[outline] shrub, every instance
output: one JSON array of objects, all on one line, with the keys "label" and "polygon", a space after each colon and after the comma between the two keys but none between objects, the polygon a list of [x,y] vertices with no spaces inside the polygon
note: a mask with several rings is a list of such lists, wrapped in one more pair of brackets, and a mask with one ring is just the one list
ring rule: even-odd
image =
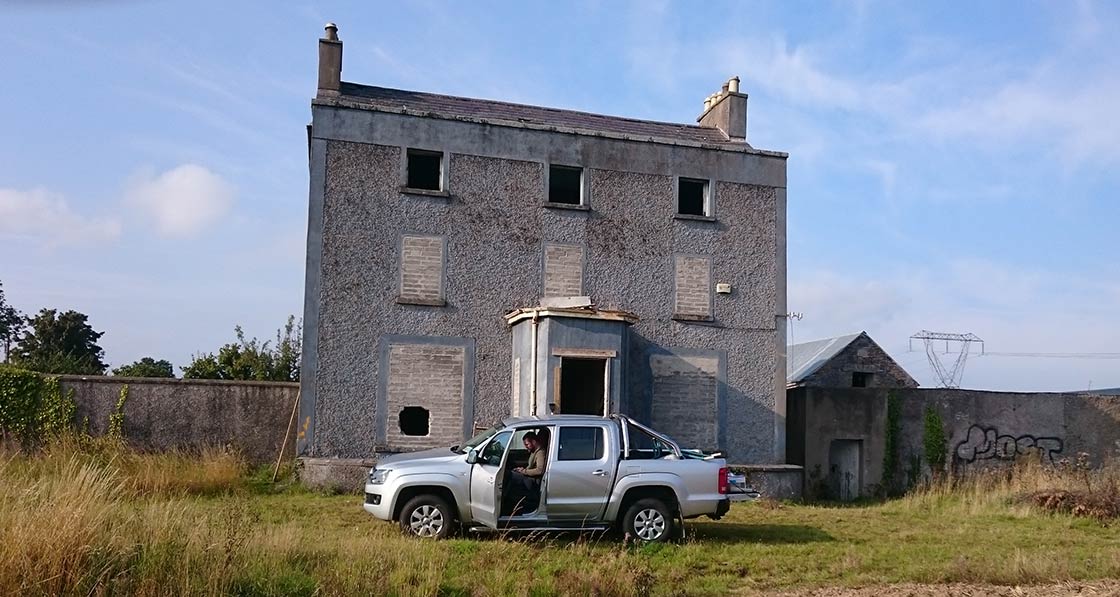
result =
[{"label": "shrub", "polygon": [[13,367],[0,365],[0,439],[7,440],[14,439],[26,448],[45,439],[56,436],[72,429],[76,407],[71,392],[63,392],[56,377],[45,376],[38,373]]}]

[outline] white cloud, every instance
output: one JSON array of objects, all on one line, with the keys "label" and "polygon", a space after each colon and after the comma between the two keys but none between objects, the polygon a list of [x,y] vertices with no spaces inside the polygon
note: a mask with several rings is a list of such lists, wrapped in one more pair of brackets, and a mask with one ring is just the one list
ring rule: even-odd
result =
[{"label": "white cloud", "polygon": [[127,194],[126,203],[138,209],[152,221],[160,234],[170,237],[188,237],[196,234],[219,219],[228,211],[234,200],[234,191],[232,186],[220,176],[201,166],[193,164],[185,164],[157,175],[142,175],[133,182]]},{"label": "white cloud", "polygon": [[0,236],[38,241],[49,247],[84,245],[95,245],[116,239],[121,234],[121,224],[116,218],[87,216],[75,212],[63,196],[40,188],[27,191],[11,189],[0,189]]},{"label": "white cloud", "polygon": [[1011,82],[988,94],[971,97],[954,106],[933,110],[918,119],[918,126],[940,138],[964,138],[985,142],[1036,141],[1043,150],[1055,149],[1068,162],[1096,161],[1107,162],[1120,161],[1120,122],[1115,117],[1116,98],[1120,96],[1120,80],[1110,73],[1099,73],[1086,77],[1090,82],[1079,86],[1061,79],[1065,78],[1047,71],[1027,80]]}]

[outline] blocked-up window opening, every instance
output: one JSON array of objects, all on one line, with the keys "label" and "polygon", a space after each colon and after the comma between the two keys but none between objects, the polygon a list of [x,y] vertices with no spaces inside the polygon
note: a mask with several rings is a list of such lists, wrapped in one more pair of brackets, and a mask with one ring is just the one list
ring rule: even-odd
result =
[{"label": "blocked-up window opening", "polygon": [[582,185],[583,169],[578,167],[550,165],[549,172],[549,179],[548,202],[553,203],[577,205],[582,204]]},{"label": "blocked-up window opening", "polygon": [[708,216],[707,209],[708,181],[697,179],[680,178],[678,182],[678,213],[683,215]]},{"label": "blocked-up window opening", "polygon": [[674,275],[675,293],[674,315],[678,317],[682,316],[700,320],[710,319],[712,315],[711,294],[711,265],[710,258],[701,256],[675,256],[675,262]]},{"label": "blocked-up window opening", "polygon": [[407,187],[414,189],[438,191],[442,190],[442,153],[436,152],[412,149],[407,149]]},{"label": "blocked-up window opening", "polygon": [[429,425],[430,415],[428,410],[424,408],[415,406],[404,407],[400,412],[398,421],[399,427],[402,434],[408,436],[425,436],[429,435]]},{"label": "blocked-up window opening", "polygon": [[603,457],[604,447],[603,429],[599,427],[560,427],[559,434],[558,461],[585,460],[599,460]]},{"label": "blocked-up window opening", "polygon": [[444,303],[443,282],[445,261],[444,256],[444,240],[439,237],[404,235],[401,241],[400,270],[398,301],[403,303],[439,306]]},{"label": "blocked-up window opening", "polygon": [[863,388],[870,387],[873,374],[865,372],[853,372],[852,379],[852,387]]}]

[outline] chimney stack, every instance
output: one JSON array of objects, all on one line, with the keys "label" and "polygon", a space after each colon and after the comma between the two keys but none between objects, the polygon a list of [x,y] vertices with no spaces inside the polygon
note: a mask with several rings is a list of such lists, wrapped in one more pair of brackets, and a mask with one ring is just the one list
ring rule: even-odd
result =
[{"label": "chimney stack", "polygon": [[710,96],[704,102],[704,111],[697,120],[702,127],[717,128],[733,141],[746,142],[747,106],[748,95],[740,92],[740,79],[736,76],[724,83],[720,91]]},{"label": "chimney stack", "polygon": [[316,95],[320,97],[329,96],[338,96],[340,92],[342,57],[343,44],[338,37],[338,27],[333,23],[327,23],[325,27],[325,36],[319,40],[318,91]]}]

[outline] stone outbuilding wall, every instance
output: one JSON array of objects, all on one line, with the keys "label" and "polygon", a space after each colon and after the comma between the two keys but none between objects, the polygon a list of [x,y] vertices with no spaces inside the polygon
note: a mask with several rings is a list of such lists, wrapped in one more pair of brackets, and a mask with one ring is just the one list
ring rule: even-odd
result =
[{"label": "stone outbuilding wall", "polygon": [[787,451],[790,463],[804,466],[806,496],[826,494],[832,497],[851,498],[873,494],[881,489],[886,442],[888,395],[893,391],[899,407],[898,449],[894,477],[905,486],[929,474],[928,459],[923,447],[924,419],[927,408],[932,408],[942,420],[947,440],[947,466],[960,473],[978,468],[1005,466],[1022,457],[1038,458],[1050,465],[1086,452],[1094,466],[1120,457],[1120,396],[1105,396],[1081,393],[1017,393],[953,389],[797,388],[788,394]]}]

